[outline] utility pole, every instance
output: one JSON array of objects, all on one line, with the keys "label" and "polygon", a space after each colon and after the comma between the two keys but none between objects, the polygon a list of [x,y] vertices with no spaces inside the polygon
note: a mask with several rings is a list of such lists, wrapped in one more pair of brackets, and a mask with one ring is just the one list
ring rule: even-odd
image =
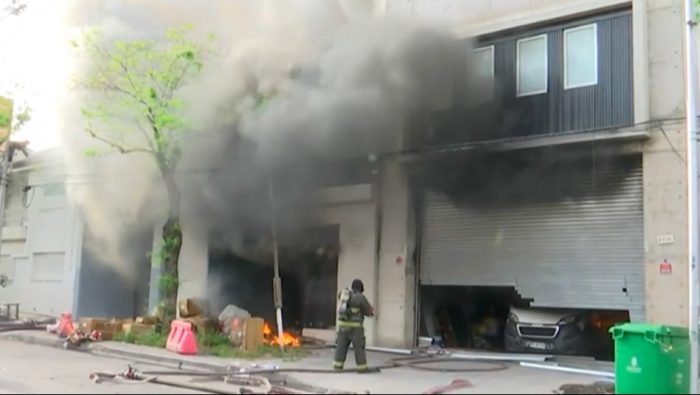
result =
[{"label": "utility pole", "polygon": [[697,260],[698,248],[698,168],[697,151],[698,137],[696,100],[697,84],[696,52],[694,35],[695,31],[694,11],[693,0],[686,0],[685,5],[686,26],[685,35],[686,79],[687,155],[688,217],[688,280],[689,302],[689,331],[690,353],[690,394],[698,394],[698,280]]},{"label": "utility pole", "polygon": [[282,290],[282,283],[279,265],[279,252],[277,231],[276,210],[275,194],[273,181],[271,176],[268,173],[268,189],[270,205],[273,251],[273,264],[274,268],[273,289],[273,294],[276,312],[277,327],[278,333],[278,341],[281,351],[285,350],[283,331],[283,322],[282,309],[283,305]]}]

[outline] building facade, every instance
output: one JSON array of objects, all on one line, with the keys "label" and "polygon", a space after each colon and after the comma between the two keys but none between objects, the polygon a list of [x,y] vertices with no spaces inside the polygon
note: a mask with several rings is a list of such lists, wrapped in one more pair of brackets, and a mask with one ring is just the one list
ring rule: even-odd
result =
[{"label": "building facade", "polygon": [[[410,290],[415,270],[419,284],[513,285],[522,297],[532,300],[532,306],[628,309],[631,319],[687,326],[687,211],[684,110],[683,3],[679,1],[558,1],[459,2],[431,1],[386,2],[386,13],[422,19],[449,18],[461,34],[477,37],[474,51],[501,85],[502,102],[515,117],[507,138],[497,134],[499,159],[512,158],[517,163],[506,169],[499,191],[510,191],[510,197],[489,196],[490,205],[459,206],[434,191],[422,191],[423,198],[405,203],[419,206],[420,236],[415,238],[409,219],[395,218],[395,224],[408,235],[379,253],[380,290],[382,272],[407,290],[402,297],[379,295],[379,311],[395,311],[391,317],[378,317],[378,339],[382,344],[407,345],[414,341],[415,321],[408,319],[418,307],[420,296]],[[524,196],[511,171],[524,163],[547,180],[526,177],[527,190],[555,190],[538,196]],[[414,269],[395,266],[393,256],[414,245],[417,238],[419,242]],[[387,164],[388,174],[401,172],[396,164]],[[404,315],[405,330],[391,322]],[[670,263],[673,270],[661,269],[663,263]],[[410,182],[391,180],[396,186]],[[529,154],[537,158],[514,159]]]},{"label": "building facade", "polygon": [[114,261],[99,250],[101,245],[95,241],[76,201],[71,197],[70,188],[85,188],[95,183],[88,177],[69,176],[62,151],[56,149],[41,152],[14,160],[8,183],[0,255],[0,275],[7,279],[6,284],[0,288],[0,303],[20,303],[20,312],[23,316],[54,317],[63,312],[70,312],[76,317],[130,317],[146,313],[150,265],[145,254],[152,243],[152,239],[144,239],[146,244],[138,237],[129,240],[128,250],[133,252],[134,259]]},{"label": "building facade", "polygon": [[[413,346],[419,333],[431,326],[428,297],[441,287],[506,287],[532,306],[626,311],[630,320],[679,325],[688,325],[687,249],[686,138],[684,115],[683,3],[679,1],[644,0],[484,1],[431,0],[386,0],[378,4],[377,11],[388,17],[412,18],[428,23],[451,23],[459,37],[476,39],[464,47],[481,76],[493,82],[483,90],[486,101],[496,102],[508,121],[472,134],[468,129],[483,102],[450,108],[450,123],[438,112],[420,125],[432,127],[431,138],[412,138],[410,125],[394,149],[399,153],[415,148],[447,152],[444,156],[397,155],[381,158],[376,164],[376,174],[365,183],[325,189],[318,207],[322,224],[338,227],[335,283],[340,290],[356,278],[364,279],[367,296],[377,307],[377,317],[367,323],[368,344],[388,346]],[[186,233],[181,258],[181,297],[204,297],[211,283],[209,249],[205,234]],[[441,179],[435,174],[456,173],[455,177]],[[482,148],[478,155],[470,154],[476,143]]]},{"label": "building facade", "polygon": [[9,177],[3,225],[0,272],[9,279],[8,285],[0,289],[0,300],[7,303],[20,303],[21,313],[26,315],[55,316],[66,311],[74,313],[77,305],[77,295],[75,291],[78,281],[81,254],[82,222],[75,206],[70,203],[66,194],[65,181],[62,159],[57,152],[48,151],[26,159],[15,160]]}]

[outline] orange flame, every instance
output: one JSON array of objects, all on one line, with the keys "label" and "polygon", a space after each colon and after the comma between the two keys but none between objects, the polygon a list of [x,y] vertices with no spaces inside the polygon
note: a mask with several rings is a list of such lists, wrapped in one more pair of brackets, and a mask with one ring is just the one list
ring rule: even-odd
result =
[{"label": "orange flame", "polygon": [[[301,339],[298,337],[290,333],[285,331],[282,336],[282,341],[285,347],[301,347]],[[273,336],[273,331],[271,326],[265,321],[263,328],[263,334],[268,344],[273,345],[279,345],[280,341],[279,336]]]}]

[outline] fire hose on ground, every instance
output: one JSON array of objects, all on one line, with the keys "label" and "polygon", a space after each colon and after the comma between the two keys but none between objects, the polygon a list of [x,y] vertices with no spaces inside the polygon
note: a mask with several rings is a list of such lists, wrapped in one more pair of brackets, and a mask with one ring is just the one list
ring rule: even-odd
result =
[{"label": "fire hose on ground", "polygon": [[[378,372],[382,370],[392,369],[401,367],[436,372],[453,372],[462,373],[485,372],[496,372],[505,370],[509,367],[504,363],[489,361],[468,361],[471,363],[481,365],[487,365],[480,367],[466,367],[456,368],[436,367],[424,366],[428,365],[442,363],[466,363],[463,359],[449,357],[421,356],[419,357],[406,357],[389,359],[385,364],[369,368],[369,372]],[[144,371],[139,374],[146,376],[180,376],[203,377],[226,377],[289,373],[334,374],[338,374],[359,373],[358,368],[341,370],[327,369],[297,368],[281,368],[279,369],[266,369],[233,371],[229,370],[213,371],[208,372],[202,371],[183,370],[173,371]]]},{"label": "fire hose on ground", "polygon": [[155,376],[149,376],[141,373],[129,366],[126,370],[118,374],[107,372],[103,372],[91,373],[89,377],[96,383],[100,383],[105,380],[110,380],[123,379],[130,380],[126,383],[137,384],[150,383],[163,385],[183,389],[192,390],[205,393],[222,394],[232,394],[233,392],[224,391],[213,388],[203,387],[191,384],[175,382],[163,380]]},{"label": "fire hose on ground", "polygon": [[[258,387],[266,385],[270,388],[270,393],[292,393],[287,388],[272,386],[266,378],[257,376],[285,373],[338,374],[359,373],[358,369],[347,369],[343,370],[325,369],[295,368],[246,370],[197,371],[148,371],[140,372],[130,367],[120,374],[104,372],[91,373],[90,378],[99,383],[101,380],[121,378],[132,380],[136,383],[152,383],[212,393],[232,393],[210,388],[206,388],[191,384],[168,381],[161,379],[162,375],[175,377],[180,376],[203,378],[222,378],[225,383]],[[411,356],[388,359],[385,364],[369,368],[369,373],[374,373],[389,369],[402,368],[408,368],[434,372],[481,373],[502,371],[508,368],[507,364],[491,361],[468,361],[482,366],[478,367],[466,367],[452,368],[427,366],[434,364],[443,363],[466,363],[463,359],[441,356]]]}]

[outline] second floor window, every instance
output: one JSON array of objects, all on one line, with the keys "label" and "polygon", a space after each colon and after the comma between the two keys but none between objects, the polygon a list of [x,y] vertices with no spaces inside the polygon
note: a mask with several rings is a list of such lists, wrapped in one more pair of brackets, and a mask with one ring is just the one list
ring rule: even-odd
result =
[{"label": "second floor window", "polygon": [[564,30],[564,65],[565,89],[569,89],[597,84],[597,31],[595,23],[570,29]]},{"label": "second floor window", "polygon": [[471,89],[478,89],[480,93],[471,95],[471,99],[474,104],[492,100],[494,91],[494,46],[489,46],[475,49],[471,55],[470,67],[472,68],[469,74],[471,78],[470,85]]},{"label": "second floor window", "polygon": [[548,72],[547,63],[547,35],[542,35],[523,39],[517,41],[517,96],[523,96],[539,94],[547,92],[547,76]]},{"label": "second floor window", "polygon": [[494,75],[494,46],[488,46],[474,50],[472,55],[473,59],[472,65],[475,69],[475,73],[479,78],[488,79],[492,79]]}]

